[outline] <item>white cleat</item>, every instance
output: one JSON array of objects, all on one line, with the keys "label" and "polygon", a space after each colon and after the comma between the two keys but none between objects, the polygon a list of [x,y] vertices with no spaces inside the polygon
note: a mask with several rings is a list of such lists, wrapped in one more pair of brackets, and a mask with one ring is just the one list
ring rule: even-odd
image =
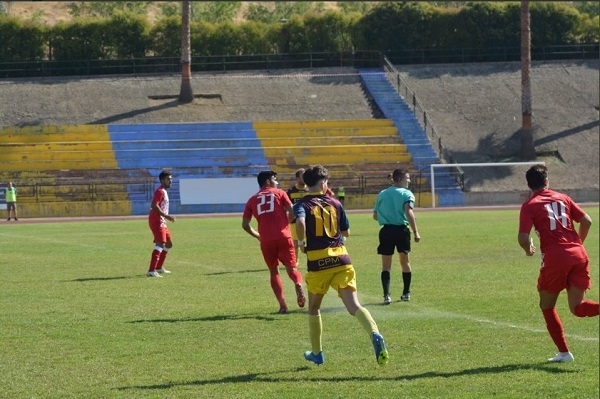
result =
[{"label": "white cleat", "polygon": [[574,356],[569,352],[559,352],[555,357],[548,359],[548,362],[556,363],[560,363],[573,362],[574,360]]}]

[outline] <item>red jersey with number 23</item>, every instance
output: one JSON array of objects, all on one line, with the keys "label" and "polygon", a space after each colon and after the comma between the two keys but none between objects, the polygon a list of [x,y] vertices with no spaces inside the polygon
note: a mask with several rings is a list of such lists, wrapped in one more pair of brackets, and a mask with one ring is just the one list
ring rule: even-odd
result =
[{"label": "red jersey with number 23", "polygon": [[579,236],[575,229],[573,222],[578,222],[584,217],[585,213],[569,196],[549,189],[545,189],[536,193],[526,202],[521,207],[519,229],[519,233],[529,233],[533,225],[540,240],[540,247],[542,254],[559,258],[566,262],[571,262],[578,259],[587,260],[587,254]]},{"label": "red jersey with number 23", "polygon": [[291,233],[286,208],[292,204],[287,194],[284,190],[272,187],[268,187],[262,189],[248,200],[245,207],[243,215],[243,219],[250,219],[254,216],[257,220],[260,237],[261,242],[276,240],[283,238],[291,238]]}]

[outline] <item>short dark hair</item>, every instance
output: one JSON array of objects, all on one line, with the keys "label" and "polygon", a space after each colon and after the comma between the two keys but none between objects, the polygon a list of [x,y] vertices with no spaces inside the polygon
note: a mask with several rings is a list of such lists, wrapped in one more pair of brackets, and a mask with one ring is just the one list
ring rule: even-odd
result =
[{"label": "short dark hair", "polygon": [[528,187],[532,190],[537,190],[541,189],[545,187],[545,181],[548,175],[548,169],[544,164],[539,164],[530,167],[526,174],[526,178]]},{"label": "short dark hair", "polygon": [[277,177],[277,173],[271,170],[267,170],[269,171],[262,171],[258,174],[257,179],[258,184],[261,188],[265,186],[268,180],[269,180],[273,177]]},{"label": "short dark hair", "polygon": [[159,181],[161,181],[165,178],[171,176],[172,176],[172,174],[171,172],[167,170],[163,170],[159,175]]},{"label": "short dark hair", "polygon": [[402,180],[402,178],[410,171],[407,169],[403,169],[397,168],[399,169],[394,169],[394,170],[391,175],[392,180],[395,182]]},{"label": "short dark hair", "polygon": [[321,165],[316,165],[310,167],[306,169],[303,175],[303,179],[305,183],[308,187],[312,187],[316,185],[320,180],[324,180],[329,178],[329,173],[327,169]]}]

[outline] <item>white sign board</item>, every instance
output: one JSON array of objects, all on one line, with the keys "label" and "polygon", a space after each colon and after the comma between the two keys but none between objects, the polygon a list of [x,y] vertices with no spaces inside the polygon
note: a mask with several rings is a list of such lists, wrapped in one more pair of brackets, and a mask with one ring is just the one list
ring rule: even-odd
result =
[{"label": "white sign board", "polygon": [[250,197],[259,191],[259,188],[256,177],[250,177],[246,178],[181,178],[179,183],[180,193],[180,201],[182,205],[219,204],[245,204]]}]

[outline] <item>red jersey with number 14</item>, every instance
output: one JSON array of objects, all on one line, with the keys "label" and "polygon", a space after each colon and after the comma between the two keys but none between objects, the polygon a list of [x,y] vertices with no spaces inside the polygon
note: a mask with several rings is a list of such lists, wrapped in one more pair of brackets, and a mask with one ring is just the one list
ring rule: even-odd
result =
[{"label": "red jersey with number 14", "polygon": [[529,233],[533,225],[540,240],[540,249],[543,254],[552,253],[556,257],[562,253],[570,257],[579,257],[586,259],[587,255],[580,238],[574,227],[573,221],[578,222],[584,217],[585,213],[569,196],[549,189],[545,189],[536,193],[527,201],[521,207],[519,229],[519,233]]},{"label": "red jersey with number 14", "polygon": [[283,238],[291,238],[291,234],[286,207],[293,205],[287,194],[284,190],[272,187],[268,187],[261,190],[247,201],[243,215],[243,219],[250,219],[254,216],[257,220],[259,233],[261,238],[261,242],[276,240]]}]

